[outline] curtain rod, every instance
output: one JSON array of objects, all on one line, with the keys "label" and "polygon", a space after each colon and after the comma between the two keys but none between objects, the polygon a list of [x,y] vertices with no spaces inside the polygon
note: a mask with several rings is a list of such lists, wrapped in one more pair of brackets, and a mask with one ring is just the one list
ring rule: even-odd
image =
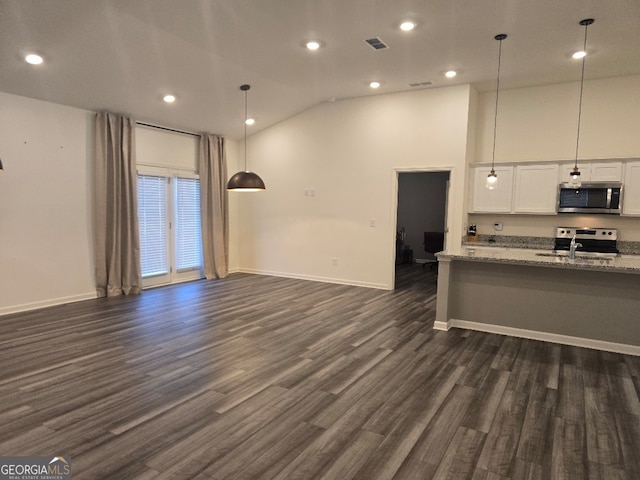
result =
[{"label": "curtain rod", "polygon": [[184,130],[179,130],[167,127],[160,126],[142,122],[136,121],[135,123],[138,125],[154,128],[167,131],[194,136],[196,137],[200,137],[200,134],[192,132],[182,131]]}]

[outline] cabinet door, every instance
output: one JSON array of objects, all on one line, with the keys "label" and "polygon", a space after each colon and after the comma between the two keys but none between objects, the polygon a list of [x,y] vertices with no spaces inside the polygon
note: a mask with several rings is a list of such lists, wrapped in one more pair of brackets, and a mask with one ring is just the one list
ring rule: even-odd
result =
[{"label": "cabinet door", "polygon": [[625,171],[625,179],[623,187],[623,214],[628,215],[640,215],[640,162],[630,162],[626,164]]},{"label": "cabinet door", "polygon": [[[575,163],[569,164],[562,164],[560,167],[559,183],[565,183],[569,182],[570,178],[570,174],[573,170]],[[587,182],[591,180],[591,173],[589,164],[582,163],[578,163],[578,167],[581,174],[580,177],[581,182]]]},{"label": "cabinet door", "polygon": [[591,181],[622,181],[622,162],[605,162],[601,163],[591,163]]},{"label": "cabinet door", "polygon": [[473,177],[473,191],[471,211],[478,213],[510,213],[512,208],[513,176],[513,166],[496,166],[495,169],[498,179],[497,187],[493,190],[486,189],[486,179],[491,169],[490,167],[478,167],[474,168]]},{"label": "cabinet door", "polygon": [[555,214],[557,209],[558,179],[558,164],[541,165],[531,165],[517,166],[516,171],[514,205],[514,213]]}]

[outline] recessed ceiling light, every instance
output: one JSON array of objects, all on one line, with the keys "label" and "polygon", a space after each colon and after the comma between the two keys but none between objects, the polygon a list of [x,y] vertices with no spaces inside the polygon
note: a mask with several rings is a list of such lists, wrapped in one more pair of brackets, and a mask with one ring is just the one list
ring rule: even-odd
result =
[{"label": "recessed ceiling light", "polygon": [[380,83],[376,81],[371,81],[369,85],[371,88],[375,89],[379,88],[381,84]]},{"label": "recessed ceiling light", "polygon": [[40,56],[36,54],[29,54],[25,56],[25,61],[30,64],[34,65],[38,65],[43,63],[43,58]]},{"label": "recessed ceiling light", "polygon": [[245,121],[246,125],[250,125],[248,126],[255,124],[255,119],[251,118],[247,118]]},{"label": "recessed ceiling light", "polygon": [[316,50],[320,48],[320,43],[316,41],[310,41],[306,43],[306,48],[313,51],[314,50]]},{"label": "recessed ceiling light", "polygon": [[163,100],[167,103],[171,103],[175,102],[176,98],[174,95],[172,95],[168,94],[163,97]]},{"label": "recessed ceiling light", "polygon": [[457,72],[453,70],[448,70],[450,71],[445,72],[445,76],[448,78],[454,78],[457,74]]},{"label": "recessed ceiling light", "polygon": [[588,54],[584,51],[576,51],[572,56],[572,58],[577,59],[581,59],[583,58]]},{"label": "recessed ceiling light", "polygon": [[406,21],[400,24],[400,29],[406,32],[414,29],[416,25],[414,22],[410,21]]}]

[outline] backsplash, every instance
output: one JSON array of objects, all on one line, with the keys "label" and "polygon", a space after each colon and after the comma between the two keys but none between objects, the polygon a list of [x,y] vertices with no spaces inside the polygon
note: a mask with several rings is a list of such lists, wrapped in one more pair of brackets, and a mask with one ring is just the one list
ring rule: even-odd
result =
[{"label": "backsplash", "polygon": [[640,242],[632,241],[623,241],[617,240],[617,247],[621,254],[640,255]]},{"label": "backsplash", "polygon": [[482,245],[514,248],[537,249],[553,249],[554,243],[554,238],[525,236],[501,235],[495,235],[479,234],[477,242],[474,243],[477,245]]},{"label": "backsplash", "polygon": [[[574,227],[605,228],[616,228],[618,232],[618,242],[640,242],[640,217],[609,215],[576,215],[572,214],[558,215],[507,215],[469,214],[467,224],[477,224],[477,235],[485,235],[531,237],[547,237],[552,238],[555,234],[555,228],[559,226]],[[503,231],[494,231],[493,225],[497,222],[503,223]]]}]

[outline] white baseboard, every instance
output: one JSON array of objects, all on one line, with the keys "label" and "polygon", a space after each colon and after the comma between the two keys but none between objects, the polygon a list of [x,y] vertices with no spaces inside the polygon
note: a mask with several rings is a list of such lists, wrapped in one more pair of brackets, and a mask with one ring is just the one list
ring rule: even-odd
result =
[{"label": "white baseboard", "polygon": [[289,273],[268,271],[241,268],[237,271],[244,273],[272,276],[287,278],[313,281],[353,286],[357,286],[371,288],[386,290],[393,290],[393,287],[388,285],[368,282],[361,282],[349,280],[326,277],[303,275],[293,274]]},{"label": "white baseboard", "polygon": [[96,292],[90,292],[92,293],[87,293],[51,299],[23,304],[4,307],[0,307],[0,316],[13,313],[17,313],[27,311],[58,305],[98,298]]},{"label": "white baseboard", "polygon": [[[238,268],[229,269],[229,273],[245,273],[274,276],[288,278],[354,286],[358,286],[386,290],[394,290],[387,285],[367,282],[356,282],[347,280],[332,278],[291,274],[280,272],[275,272]],[[28,303],[24,304],[0,307],[0,316],[43,308],[97,298],[97,294],[94,292]],[[185,281],[197,280],[197,278],[192,279],[185,279]],[[166,286],[170,284],[157,285],[160,286]]]},{"label": "white baseboard", "polygon": [[434,330],[447,331],[451,328],[450,323],[450,322],[435,321],[434,324]]},{"label": "white baseboard", "polygon": [[[460,328],[504,335],[561,344],[593,349],[636,356],[640,356],[640,346],[612,342],[601,340],[550,333],[517,328],[455,319],[451,319],[447,322],[434,322],[434,328],[437,330],[447,330],[451,328]],[[435,323],[439,324],[437,328]]]}]

